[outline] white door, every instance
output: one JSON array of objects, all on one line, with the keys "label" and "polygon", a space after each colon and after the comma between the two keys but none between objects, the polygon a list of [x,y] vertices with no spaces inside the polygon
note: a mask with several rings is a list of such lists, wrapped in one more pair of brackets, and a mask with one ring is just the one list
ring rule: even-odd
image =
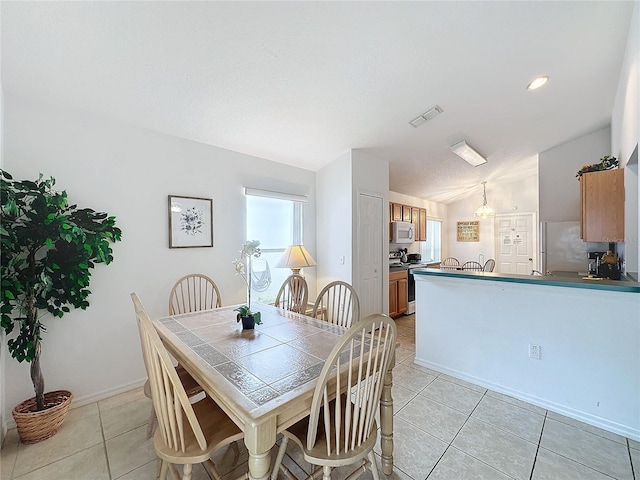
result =
[{"label": "white door", "polygon": [[358,281],[356,286],[359,297],[361,319],[369,315],[383,312],[383,272],[382,267],[384,252],[382,246],[383,231],[382,227],[383,215],[383,198],[367,194],[359,194],[358,209],[358,229],[356,251],[354,257],[358,259]]},{"label": "white door", "polygon": [[495,216],[495,220],[496,242],[497,240],[496,250],[497,254],[495,271],[500,273],[529,275],[535,267],[537,262],[534,255],[536,242],[536,236],[534,228],[534,214],[522,214],[520,215]]}]

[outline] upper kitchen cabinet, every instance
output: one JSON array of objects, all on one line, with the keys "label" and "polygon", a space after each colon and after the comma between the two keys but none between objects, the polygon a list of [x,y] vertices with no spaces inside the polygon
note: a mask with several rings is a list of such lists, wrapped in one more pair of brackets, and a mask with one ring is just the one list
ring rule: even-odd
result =
[{"label": "upper kitchen cabinet", "polygon": [[392,203],[390,203],[390,220],[391,222],[398,221],[402,221],[403,217],[402,218],[403,212],[403,208],[402,204]]},{"label": "upper kitchen cabinet", "polygon": [[414,225],[414,229],[415,241],[426,241],[427,233],[427,210],[423,208],[414,207],[397,203],[390,202],[389,207],[390,220],[389,237],[390,241],[392,241],[392,229],[391,222],[401,221],[415,224]]},{"label": "upper kitchen cabinet", "polygon": [[589,242],[624,242],[624,169],[613,169],[613,170],[585,173],[580,178],[580,232],[582,240]]},{"label": "upper kitchen cabinet", "polygon": [[402,221],[411,223],[412,221],[412,206],[402,205]]},{"label": "upper kitchen cabinet", "polygon": [[427,214],[426,209],[422,208],[412,207],[411,211],[412,213],[412,220],[411,220],[414,225],[415,239],[417,241],[426,241],[426,228]]}]

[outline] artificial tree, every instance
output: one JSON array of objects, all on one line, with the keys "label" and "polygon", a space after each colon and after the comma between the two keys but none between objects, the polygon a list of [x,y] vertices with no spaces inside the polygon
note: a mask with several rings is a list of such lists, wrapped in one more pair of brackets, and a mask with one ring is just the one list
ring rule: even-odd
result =
[{"label": "artificial tree", "polygon": [[1,267],[0,324],[8,335],[18,326],[18,334],[8,340],[8,350],[18,362],[30,362],[30,372],[35,392],[37,411],[44,410],[44,382],[40,362],[42,334],[46,329],[41,322],[41,312],[48,311],[54,317],[61,317],[72,308],[87,309],[88,303],[90,275],[95,263],[109,264],[113,260],[111,243],[121,240],[121,230],[115,225],[115,217],[89,209],[70,205],[65,191],[58,192],[53,189],[55,178],[45,179],[41,173],[37,181],[17,181],[7,172],[0,169],[1,207],[0,244]]}]

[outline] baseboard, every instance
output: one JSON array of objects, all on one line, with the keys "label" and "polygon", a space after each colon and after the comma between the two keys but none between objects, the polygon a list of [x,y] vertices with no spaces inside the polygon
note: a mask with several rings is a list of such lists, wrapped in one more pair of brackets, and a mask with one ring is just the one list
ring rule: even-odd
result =
[{"label": "baseboard", "polygon": [[520,391],[476,377],[445,367],[441,365],[422,360],[416,357],[413,363],[451,376],[518,399],[551,411],[625,437],[638,441],[640,441],[640,430],[615,422],[578,410]]},{"label": "baseboard", "polygon": [[[71,409],[79,407],[105,399],[131,390],[143,386],[146,380],[146,376],[145,378],[131,382],[112,388],[80,397],[74,397],[70,407]],[[16,423],[12,417],[6,420],[0,428],[4,428],[3,437],[5,432],[16,427]]]}]

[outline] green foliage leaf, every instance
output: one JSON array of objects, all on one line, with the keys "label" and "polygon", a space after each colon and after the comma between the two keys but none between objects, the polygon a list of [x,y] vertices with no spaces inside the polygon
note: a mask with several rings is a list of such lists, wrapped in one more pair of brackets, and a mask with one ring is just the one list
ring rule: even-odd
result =
[{"label": "green foliage leaf", "polygon": [[55,317],[61,317],[73,308],[86,309],[89,305],[89,288],[91,272],[96,263],[109,263],[112,259],[111,243],[121,240],[121,231],[116,225],[114,217],[88,208],[78,209],[76,205],[70,205],[65,191],[58,192],[53,189],[56,180],[52,177],[46,178],[41,174],[36,181],[16,180],[7,172],[0,169],[0,199],[1,211],[0,234],[1,279],[0,298],[0,326],[7,334],[19,330],[17,335],[7,341],[9,353],[19,361],[31,361],[38,357],[41,334],[46,328],[39,321],[39,311],[48,311]]}]

